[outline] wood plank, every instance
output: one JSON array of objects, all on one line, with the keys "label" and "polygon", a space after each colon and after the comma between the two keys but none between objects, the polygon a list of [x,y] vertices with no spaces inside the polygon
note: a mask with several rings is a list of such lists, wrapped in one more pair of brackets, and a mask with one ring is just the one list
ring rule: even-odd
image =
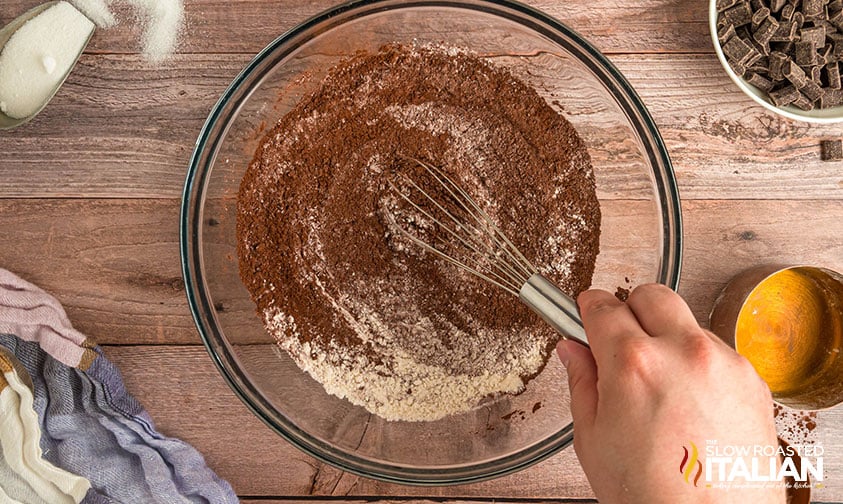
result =
[{"label": "wood plank", "polygon": [[[110,344],[197,343],[199,339],[186,304],[178,250],[178,203],[173,200],[117,200],[0,200],[0,265],[54,293],[63,303],[77,328],[101,342]],[[730,278],[745,268],[764,263],[803,263],[821,265],[843,272],[843,200],[823,201],[772,201],[748,200],[700,201],[683,201],[685,232],[685,258],[680,288],[699,320],[704,321],[719,291]],[[620,206],[622,202],[604,203],[604,229],[635,229],[645,203]],[[245,321],[252,316],[250,301],[234,295],[221,300],[226,316]],[[230,240],[219,238],[229,254],[235,254]],[[234,266],[234,255],[220,259]],[[621,278],[630,273],[618,270],[614,277]],[[259,337],[247,337],[241,342],[260,341]],[[605,281],[607,288],[613,288],[612,277]]]},{"label": "wood plank", "polygon": [[[348,504],[479,504],[483,503],[494,504],[579,504],[598,503],[593,499],[533,499],[527,498],[505,499],[488,499],[478,498],[470,499],[462,498],[456,499],[444,498],[390,497],[368,496],[355,496],[341,499],[341,502]],[[284,498],[253,498],[241,496],[240,503],[245,504],[287,504],[296,503],[319,504],[337,503],[338,499],[327,499],[322,496],[306,498],[297,496]]]},{"label": "wood plank", "polygon": [[[210,109],[229,82],[249,59],[249,55],[184,55],[156,70],[146,70],[137,55],[87,55],[47,109],[32,122],[10,132],[0,132],[0,150],[4,157],[0,167],[0,198],[29,197],[75,197],[180,198],[194,142]],[[681,55],[665,56],[627,55],[612,57],[644,100],[658,124],[672,158],[682,199],[843,199],[843,172],[840,163],[820,161],[819,140],[840,137],[839,126],[806,124],[778,118],[751,101],[730,82],[715,58],[708,55]],[[613,175],[605,183],[607,193],[637,190],[626,177]],[[257,141],[256,135],[243,143],[248,146]],[[249,147],[238,147],[244,159]]]},{"label": "wood plank", "polygon": [[[629,52],[706,52],[711,50],[707,19],[707,2],[680,2],[668,0],[642,0],[633,4],[608,0],[599,0],[561,3],[551,0],[530,0],[526,3],[549,14],[571,27],[601,50],[608,53]],[[183,53],[217,52],[222,53],[242,52],[254,54],[282,33],[308,18],[340,2],[336,0],[313,0],[306,2],[291,0],[241,0],[226,2],[211,0],[185,0],[185,24],[178,50]],[[116,16],[124,22],[114,28],[96,31],[88,51],[101,53],[135,53],[140,51],[140,30],[132,21],[135,14],[132,10],[118,4],[115,8]],[[0,13],[0,24],[5,24],[13,17],[38,4],[38,0],[6,0]]]},{"label": "wood plank", "polygon": [[[248,496],[368,496],[419,497],[438,501],[444,498],[517,499],[526,496],[539,500],[568,498],[589,499],[593,497],[572,450],[566,449],[543,462],[518,473],[487,482],[458,486],[428,488],[387,484],[341,472],[302,453],[275,434],[248,411],[228,388],[219,375],[201,346],[110,346],[105,348],[106,354],[122,371],[128,390],[142,401],[162,433],[184,439],[203,453],[209,466],[232,483],[238,494]],[[843,501],[843,482],[833,476],[843,470],[843,406],[818,413],[817,427],[811,436],[825,448],[826,488],[814,490],[814,499],[821,501]]]}]

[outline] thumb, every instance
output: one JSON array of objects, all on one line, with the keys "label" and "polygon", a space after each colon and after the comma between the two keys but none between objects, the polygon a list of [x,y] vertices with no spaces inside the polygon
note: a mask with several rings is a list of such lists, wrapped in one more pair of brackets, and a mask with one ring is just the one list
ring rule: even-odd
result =
[{"label": "thumb", "polygon": [[557,354],[567,370],[568,382],[571,398],[571,411],[575,429],[587,428],[593,425],[597,407],[598,396],[597,387],[597,366],[590,350],[586,347],[576,342],[562,339],[557,346]]}]

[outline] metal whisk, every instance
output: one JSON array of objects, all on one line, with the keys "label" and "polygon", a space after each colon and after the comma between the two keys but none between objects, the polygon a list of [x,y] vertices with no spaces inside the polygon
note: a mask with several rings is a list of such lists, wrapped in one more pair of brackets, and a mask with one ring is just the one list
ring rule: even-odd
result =
[{"label": "metal whisk", "polygon": [[[444,202],[438,200],[405,173],[396,174],[405,186],[421,195],[426,205],[418,204],[406,190],[402,190],[390,179],[389,184],[396,193],[417,211],[432,221],[446,236],[437,236],[449,247],[458,247],[467,259],[461,260],[421,239],[400,225],[392,214],[388,214],[393,224],[408,238],[417,245],[462,269],[516,296],[565,338],[574,340],[587,346],[588,342],[575,301],[542,275],[494,223],[469,194],[437,167],[416,159],[409,160],[423,167],[425,174],[433,179],[453,201],[450,210]],[[438,218],[423,206],[434,209],[443,217]]]}]

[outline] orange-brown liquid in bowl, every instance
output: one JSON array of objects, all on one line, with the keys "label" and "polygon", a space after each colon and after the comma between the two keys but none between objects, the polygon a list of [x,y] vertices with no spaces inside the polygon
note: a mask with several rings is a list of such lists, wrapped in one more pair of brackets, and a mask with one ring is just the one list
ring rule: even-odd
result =
[{"label": "orange-brown liquid in bowl", "polygon": [[841,354],[843,335],[843,284],[818,268],[800,267],[780,271],[766,279],[750,293],[738,317],[736,332],[736,350],[748,359],[768,385],[775,398],[786,404],[792,399],[796,406],[816,409],[833,405],[843,399],[843,358]]}]

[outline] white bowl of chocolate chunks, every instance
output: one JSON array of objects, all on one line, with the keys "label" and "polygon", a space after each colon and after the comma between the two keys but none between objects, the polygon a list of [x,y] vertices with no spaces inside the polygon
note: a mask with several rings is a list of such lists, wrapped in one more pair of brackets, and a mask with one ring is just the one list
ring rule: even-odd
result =
[{"label": "white bowl of chocolate chunks", "polygon": [[821,123],[843,122],[843,87],[840,82],[843,68],[843,0],[711,0],[709,13],[710,26],[715,49],[719,59],[731,79],[751,98],[769,110],[792,119]]}]

